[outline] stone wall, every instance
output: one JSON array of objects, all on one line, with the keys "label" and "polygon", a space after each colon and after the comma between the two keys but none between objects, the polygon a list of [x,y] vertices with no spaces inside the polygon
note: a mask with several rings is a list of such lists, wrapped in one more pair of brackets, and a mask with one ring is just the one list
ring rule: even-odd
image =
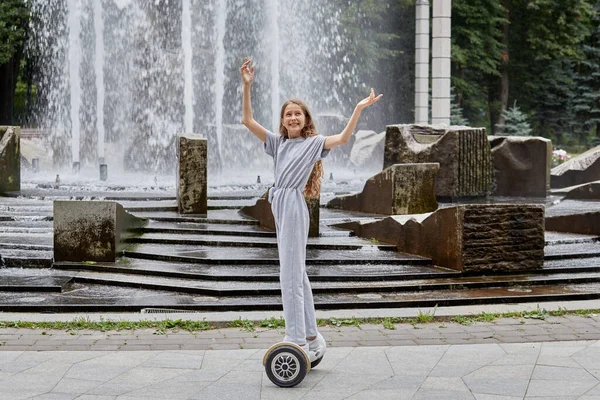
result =
[{"label": "stone wall", "polygon": [[180,214],[207,214],[208,207],[207,202],[207,140],[198,136],[179,136],[178,155],[178,167],[177,196],[178,210]]},{"label": "stone wall", "polygon": [[354,222],[335,225],[338,227],[353,230],[357,235],[368,239],[373,238],[396,245],[398,251],[431,258],[435,265],[471,273],[533,270],[542,268],[544,257],[544,207],[537,205],[463,205],[440,209],[428,214],[389,217],[379,221],[363,223]]},{"label": "stone wall", "polygon": [[53,207],[54,229],[54,261],[71,261],[80,262],[84,261],[107,262],[114,262],[123,250],[122,240],[131,235],[130,230],[143,226],[148,222],[144,219],[136,217],[126,212],[120,204],[112,201],[54,201]]},{"label": "stone wall", "polygon": [[434,192],[435,179],[440,165],[436,163],[421,163],[417,164],[394,164],[366,181],[362,193],[337,197],[328,202],[327,207],[347,210],[389,215],[404,214],[416,214],[430,212],[436,210],[438,206]]},{"label": "stone wall", "polygon": [[438,128],[434,126],[414,125],[387,125],[384,154],[384,168],[401,163],[440,163],[440,169],[436,177],[435,192],[436,196],[451,198],[485,196],[491,192],[493,171],[490,146],[484,128],[454,127]]},{"label": "stone wall", "polygon": [[20,127],[16,126],[0,126],[0,193],[20,190],[20,164],[21,160],[20,153]]}]

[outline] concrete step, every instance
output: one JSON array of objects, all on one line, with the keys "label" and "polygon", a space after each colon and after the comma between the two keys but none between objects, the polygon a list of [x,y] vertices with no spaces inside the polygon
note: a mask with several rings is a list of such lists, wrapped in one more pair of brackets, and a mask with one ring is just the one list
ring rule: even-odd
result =
[{"label": "concrete step", "polygon": [[[282,310],[280,296],[238,296],[224,297],[172,292],[164,292],[144,289],[79,283],[74,282],[69,289],[59,293],[37,293],[24,297],[21,293],[0,292],[0,308],[6,312],[133,312],[148,308],[156,308],[180,310],[194,310],[199,312],[216,311],[271,310]],[[464,290],[445,290],[410,292],[391,292],[387,293],[375,292],[336,294],[315,294],[314,299],[316,309],[347,309],[425,307],[532,302],[590,300],[600,298],[600,283],[589,283],[585,284],[567,284],[518,287],[507,287]]]},{"label": "concrete step", "polygon": [[19,292],[62,292],[64,288],[70,284],[73,279],[69,276],[15,276],[10,273],[8,268],[2,271],[2,275],[0,277],[0,291]]},{"label": "concrete step", "polygon": [[[166,277],[201,280],[220,281],[279,282],[279,265],[206,265],[189,263],[175,263],[159,261],[128,258],[123,258],[114,263],[83,263],[61,262],[52,264],[55,270],[76,271],[90,271]],[[460,275],[460,273],[442,268],[429,266],[411,265],[383,265],[345,264],[343,265],[307,265],[307,272],[311,281],[373,281],[423,279],[430,279],[438,277],[449,277]]]},{"label": "concrete step", "polygon": [[[534,285],[584,284],[600,282],[600,273],[569,273],[571,274],[541,275],[519,275],[479,277],[452,277],[432,279],[422,279],[374,281],[317,281],[311,282],[313,294],[338,294],[375,292],[379,293],[400,292],[411,292],[468,289],[481,289],[505,287],[525,288]],[[268,296],[280,294],[280,283],[276,281],[269,282],[243,281],[222,281],[174,278],[155,276],[144,276],[120,273],[80,271],[69,271],[75,281],[81,283],[136,287],[154,290],[191,293],[214,296]]]},{"label": "concrete step", "polygon": [[[191,263],[229,265],[257,264],[264,265],[279,265],[279,258],[277,248],[232,247],[225,251],[220,247],[213,246],[160,244],[135,244],[123,252],[124,256],[132,258]],[[413,265],[431,265],[431,260],[425,257],[390,251],[381,251],[375,246],[366,246],[358,250],[334,250],[306,249],[306,265],[330,265],[353,264],[378,265],[385,264],[396,265],[400,264]]]},{"label": "concrete step", "polygon": [[[252,247],[277,248],[277,240],[273,237],[238,237],[218,235],[203,235],[180,233],[175,234],[171,233],[147,233],[140,237],[133,237],[125,240],[126,243],[137,243],[160,244],[202,246],[233,247]],[[374,250],[395,251],[396,247],[393,245],[373,242],[360,238],[355,237],[331,238],[317,238],[308,238],[307,249],[334,250]]]},{"label": "concrete step", "polygon": [[583,258],[589,258],[600,257],[600,242],[595,242],[591,243],[568,243],[545,246],[544,251],[544,258],[546,261],[555,260],[561,260]]}]

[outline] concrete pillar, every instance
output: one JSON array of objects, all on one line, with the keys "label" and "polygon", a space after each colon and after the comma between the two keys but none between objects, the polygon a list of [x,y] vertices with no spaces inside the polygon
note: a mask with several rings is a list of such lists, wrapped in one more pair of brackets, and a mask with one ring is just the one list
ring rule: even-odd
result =
[{"label": "concrete pillar", "polygon": [[430,32],[429,28],[430,10],[429,0],[417,0],[416,7],[416,12],[415,53],[415,124],[429,124],[429,108],[428,104],[429,88],[429,48]]},{"label": "concrete pillar", "polygon": [[443,124],[450,125],[450,89],[451,67],[451,9],[452,5],[451,0],[433,0],[432,42],[432,124]]}]

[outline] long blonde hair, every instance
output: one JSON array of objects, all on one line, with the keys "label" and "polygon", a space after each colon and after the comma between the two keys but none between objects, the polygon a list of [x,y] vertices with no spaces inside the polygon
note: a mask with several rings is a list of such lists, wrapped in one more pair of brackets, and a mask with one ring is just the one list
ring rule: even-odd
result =
[{"label": "long blonde hair", "polygon": [[[283,136],[287,138],[288,134],[287,130],[282,123],[286,107],[290,104],[295,104],[301,107],[305,117],[305,124],[301,132],[301,136],[305,138],[312,136],[316,136],[318,134],[311,114],[305,103],[297,99],[291,99],[284,103],[281,109],[279,133]],[[324,175],[322,161],[318,160],[315,164],[303,193],[305,197],[316,198],[320,195],[321,181]]]}]

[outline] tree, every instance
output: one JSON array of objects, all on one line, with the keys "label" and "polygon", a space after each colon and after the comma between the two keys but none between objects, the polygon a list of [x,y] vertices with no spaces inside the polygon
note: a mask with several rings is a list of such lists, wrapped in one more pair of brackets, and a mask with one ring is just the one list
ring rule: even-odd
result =
[{"label": "tree", "polygon": [[505,122],[504,124],[500,124],[496,127],[501,130],[501,135],[506,136],[530,136],[532,131],[531,127],[527,119],[527,117],[517,106],[515,101],[512,108],[503,111],[502,116]]},{"label": "tree", "polygon": [[27,39],[29,16],[29,3],[22,0],[3,0],[0,3],[0,124],[13,124],[14,96],[26,39]]},{"label": "tree", "polygon": [[[508,64],[508,76],[510,80],[510,99],[519,99],[522,108],[535,117],[533,127],[535,134],[548,137],[573,133],[573,127],[569,123],[571,102],[574,87],[573,82],[572,63],[577,62],[583,58],[580,43],[590,33],[590,19],[593,9],[587,0],[506,0],[510,7],[510,33],[509,37],[510,57]],[[500,98],[497,93],[496,99]]]},{"label": "tree", "polygon": [[579,64],[575,75],[576,93],[573,103],[573,109],[579,119],[582,121],[584,134],[591,129],[595,130],[596,142],[600,141],[600,1],[596,1],[593,10],[594,11],[590,22],[591,26],[590,35],[582,43],[582,49],[584,58]]},{"label": "tree", "polygon": [[496,80],[500,75],[500,67],[503,51],[501,27],[506,23],[505,10],[500,2],[483,0],[454,0],[452,4],[452,83],[456,90],[456,104],[463,108],[465,117],[474,124],[481,125],[487,125],[486,113],[489,117],[488,90],[488,84],[492,77]]}]

